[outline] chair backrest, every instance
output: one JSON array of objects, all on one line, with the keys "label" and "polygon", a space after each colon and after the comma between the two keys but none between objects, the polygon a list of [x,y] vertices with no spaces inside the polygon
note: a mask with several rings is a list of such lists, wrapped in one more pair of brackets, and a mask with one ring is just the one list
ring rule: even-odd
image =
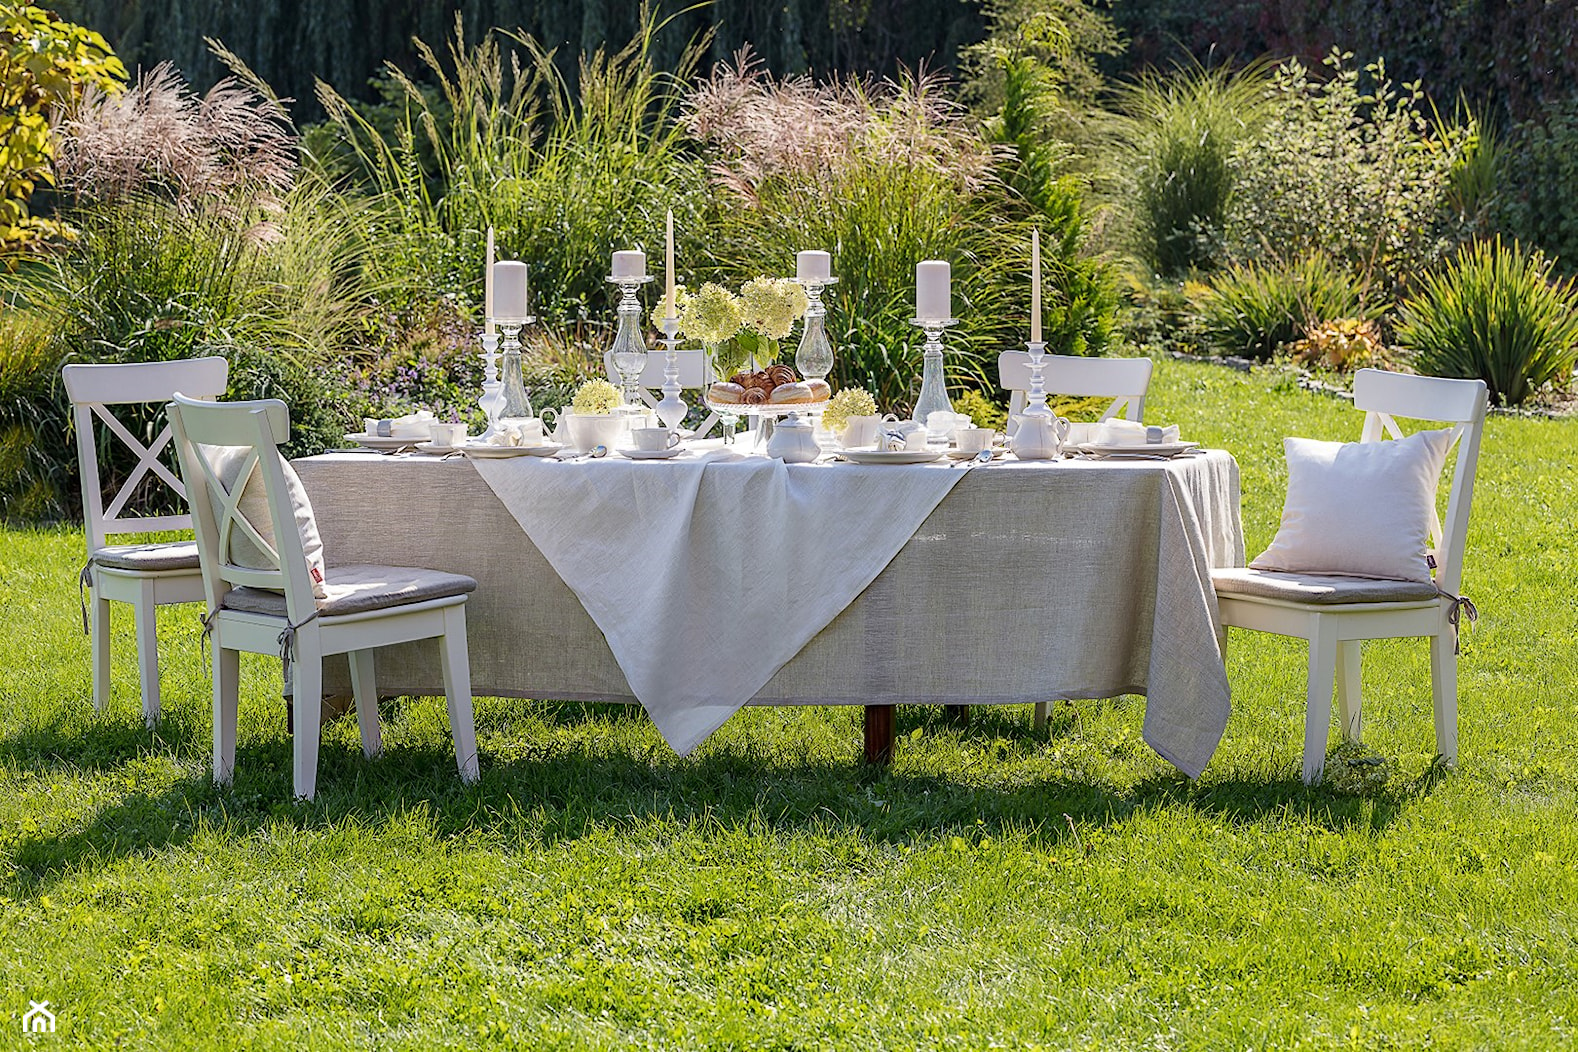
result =
[{"label": "chair backrest", "polygon": [[1394,417],[1453,424],[1453,436],[1458,452],[1444,523],[1432,523],[1432,535],[1437,561],[1436,582],[1442,590],[1456,594],[1461,585],[1465,543],[1482,432],[1488,406],[1488,388],[1483,381],[1410,375],[1363,368],[1354,375],[1354,405],[1366,413],[1361,442],[1372,442],[1403,437]]},{"label": "chair backrest", "polygon": [[[212,403],[175,394],[168,408],[194,523],[208,608],[215,611],[232,586],[247,586],[284,591],[290,622],[300,623],[317,609],[302,539],[296,524],[278,446],[290,434],[287,405],[277,399]],[[261,484],[272,531],[272,542],[241,507],[252,487]],[[244,537],[249,551],[261,554],[267,567],[244,565],[236,560],[236,543]]]},{"label": "chair backrest", "polygon": [[[1154,364],[1150,358],[1111,358],[1056,355],[1043,355],[1043,386],[1048,394],[1113,398],[1099,419],[1108,420],[1124,408],[1126,419],[1140,422]],[[1030,383],[1030,356],[1028,352],[1011,350],[1001,353],[998,362],[1001,387],[1010,392],[1009,414],[1023,412]]]},{"label": "chair backrest", "polygon": [[[706,351],[699,348],[675,350],[679,382],[682,389],[695,389],[709,386],[714,379]],[[658,399],[650,393],[660,389],[665,381],[665,352],[660,348],[649,349],[639,385],[643,401],[650,407],[656,407]],[[612,352],[606,352],[605,357],[605,371],[609,380],[619,387],[620,379],[617,370],[613,367]]]},{"label": "chair backrest", "polygon": [[[127,505],[146,476],[152,475],[185,498],[182,482],[158,459],[172,436],[168,421],[146,446],[107,407],[118,405],[167,403],[178,389],[196,398],[217,398],[225,392],[229,362],[223,357],[215,357],[148,363],[66,365],[61,374],[72,405],[88,551],[104,546],[110,534],[193,529],[190,515],[139,515],[127,512]],[[138,457],[138,463],[106,507],[99,460],[95,418]]]}]

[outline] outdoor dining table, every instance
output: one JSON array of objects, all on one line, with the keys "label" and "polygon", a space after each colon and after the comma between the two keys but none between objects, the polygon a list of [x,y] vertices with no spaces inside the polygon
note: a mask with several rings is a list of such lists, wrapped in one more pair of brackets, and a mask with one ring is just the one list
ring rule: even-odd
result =
[{"label": "outdoor dining table", "polygon": [[[1157,752],[1192,778],[1200,774],[1225,729],[1230,704],[1210,569],[1244,564],[1237,463],[1223,450],[1176,458],[872,467],[843,463],[785,464],[759,457],[689,468],[693,486],[667,486],[679,461],[472,461],[466,458],[336,452],[294,461],[314,508],[329,567],[366,562],[418,566],[471,575],[479,582],[467,605],[471,677],[477,695],[563,700],[643,702],[680,753],[687,752],[739,705],[866,705],[867,759],[891,755],[894,704],[979,705],[1146,695],[1144,737]],[[576,593],[532,539],[533,531],[562,564],[565,544],[599,547],[601,522],[628,547],[648,517],[662,519],[665,502],[687,502],[680,537],[732,540],[737,507],[724,498],[746,470],[795,496],[779,536],[794,539],[795,566],[774,568],[775,553],[738,537],[747,585],[754,557],[785,597],[835,595],[837,599],[763,671],[760,689],[729,702],[683,733],[634,688],[609,640],[624,650],[659,633],[659,669],[682,669],[695,693],[756,655],[739,646],[729,588],[677,630],[651,582],[673,567],[635,565],[628,597]],[[940,501],[919,507],[866,584],[843,567],[823,567],[813,553],[860,547],[860,529],[889,527],[900,508],[854,516],[872,501],[870,487],[904,471],[952,472]],[[382,693],[430,694],[441,690],[437,654],[413,643],[379,651],[378,682]],[[579,506],[552,491],[563,485],[576,494],[598,470],[638,486],[635,507],[604,507],[569,525]],[[771,625],[759,637],[765,654],[776,640]],[[689,697],[682,689],[667,704],[683,711]],[[330,667],[326,686],[349,682]]]}]

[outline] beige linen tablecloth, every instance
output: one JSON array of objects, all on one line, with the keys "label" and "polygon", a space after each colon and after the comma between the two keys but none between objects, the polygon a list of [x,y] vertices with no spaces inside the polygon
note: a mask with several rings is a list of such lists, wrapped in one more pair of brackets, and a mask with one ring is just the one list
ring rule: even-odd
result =
[{"label": "beige linen tablecloth", "polygon": [[[1224,452],[1170,461],[1070,462],[1035,465],[1000,463],[968,469],[881,573],[754,696],[752,704],[1014,703],[1146,694],[1145,739],[1163,756],[1193,778],[1203,770],[1227,723],[1229,694],[1216,631],[1216,608],[1209,570],[1243,564],[1236,463]],[[471,575],[481,583],[467,604],[473,690],[480,695],[582,700],[635,700],[611,650],[574,593],[560,580],[500,500],[467,461],[334,453],[295,462],[315,508],[329,565],[371,562],[423,566]],[[415,644],[379,651],[379,689],[415,693],[441,693],[436,650]],[[839,530],[837,513],[807,515],[800,527],[811,532]],[[705,647],[675,659],[702,664],[730,661],[730,655]],[[852,473],[849,465],[796,466],[793,470]],[[805,587],[818,587],[819,568],[803,566]],[[633,606],[631,618],[659,616]]]}]

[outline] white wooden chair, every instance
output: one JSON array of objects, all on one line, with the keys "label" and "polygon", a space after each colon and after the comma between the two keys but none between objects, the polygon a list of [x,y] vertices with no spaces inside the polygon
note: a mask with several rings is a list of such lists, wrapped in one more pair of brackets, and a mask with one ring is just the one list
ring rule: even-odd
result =
[{"label": "white wooden chair", "polygon": [[[315,598],[303,534],[317,535],[300,482],[276,449],[290,429],[287,406],[276,400],[208,404],[176,394],[169,408],[196,531],[212,643],[214,779],[223,785],[232,779],[235,758],[240,651],[281,656],[290,696],[301,701],[294,720],[293,783],[295,796],[312,799],[316,789],[323,656],[347,652],[364,752],[370,757],[381,751],[373,648],[425,638],[437,638],[457,762],[462,780],[475,781],[478,775],[465,621],[465,596],[477,586],[471,577],[413,568],[361,565],[334,567],[325,572],[325,598]],[[247,561],[268,565],[242,565],[237,542],[246,539]],[[258,485],[262,487],[266,519],[255,511]]]},{"label": "white wooden chair", "polygon": [[[108,544],[110,536],[137,533],[192,530],[193,524],[189,514],[138,515],[127,507],[149,477],[186,497],[180,479],[159,459],[172,436],[167,422],[147,446],[113,413],[111,406],[168,402],[177,389],[199,398],[219,397],[226,388],[228,362],[222,356],[166,362],[64,366],[63,380],[71,401],[79,464],[88,559],[80,577],[91,598],[92,616],[83,625],[90,635],[93,705],[101,710],[110,695],[111,602],[124,602],[132,606],[139,663],[142,708],[145,721],[151,726],[160,713],[156,606],[202,601],[203,593],[196,545],[191,541],[144,544]],[[106,506],[98,455],[99,430],[95,422],[134,452],[139,462]]]},{"label": "white wooden chair", "polygon": [[[1047,354],[1043,356],[1043,385],[1047,393],[1085,397],[1108,397],[1114,400],[1102,413],[1100,420],[1112,419],[1122,409],[1127,420],[1140,421],[1154,364],[1150,358],[1116,358],[1073,356]],[[1010,416],[1022,413],[1030,383],[1030,357],[1027,351],[1008,350],[999,355],[999,373],[1001,386],[1010,393]]]},{"label": "white wooden chair", "polygon": [[[1102,413],[1100,420],[1112,419],[1122,410],[1128,420],[1140,422],[1153,368],[1150,358],[1106,358],[1047,354],[1043,356],[1043,388],[1049,394],[1089,397],[1109,397],[1113,400]],[[1009,434],[1014,430],[1013,416],[1023,413],[1030,384],[1030,354],[1026,351],[1008,350],[999,355],[999,374],[1001,386],[1010,393],[1009,414]],[[1037,702],[1034,708],[1034,726],[1038,731],[1046,726],[1049,707],[1047,702]]]},{"label": "white wooden chair", "polygon": [[[704,390],[716,380],[708,356],[702,348],[676,349],[676,364],[681,388],[688,391]],[[649,350],[639,384],[640,397],[649,408],[655,409],[658,404],[665,377],[665,352],[660,347]],[[694,438],[704,438],[719,420],[715,412],[710,414],[697,425]],[[622,386],[619,375],[613,364],[612,352],[606,352],[604,361],[607,378],[617,386]],[[688,400],[692,406],[700,404],[700,400],[694,396]]]},{"label": "white wooden chair", "polygon": [[1310,785],[1323,774],[1329,735],[1334,677],[1342,732],[1346,740],[1359,741],[1361,730],[1361,639],[1423,637],[1430,639],[1432,691],[1437,752],[1446,763],[1455,764],[1458,750],[1456,660],[1459,612],[1468,604],[1458,598],[1462,580],[1464,549],[1488,393],[1482,381],[1413,376],[1366,369],[1355,374],[1355,406],[1366,412],[1361,442],[1375,442],[1402,436],[1392,417],[1452,423],[1458,451],[1444,522],[1434,540],[1435,581],[1431,584],[1352,577],[1337,578],[1244,569],[1213,571],[1222,624],[1307,639],[1309,646],[1303,778]]}]

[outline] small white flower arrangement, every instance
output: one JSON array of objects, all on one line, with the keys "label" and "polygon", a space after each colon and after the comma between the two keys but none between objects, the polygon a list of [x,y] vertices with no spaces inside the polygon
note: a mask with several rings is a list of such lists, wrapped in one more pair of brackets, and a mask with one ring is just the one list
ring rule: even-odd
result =
[{"label": "small white flower arrangement", "polygon": [[823,427],[835,434],[841,433],[852,417],[875,415],[877,411],[874,397],[865,390],[857,388],[846,388],[833,395],[821,418]]},{"label": "small white flower arrangement", "polygon": [[597,415],[609,413],[624,403],[619,389],[607,380],[595,379],[586,382],[579,387],[572,399],[571,412],[578,415]]}]

